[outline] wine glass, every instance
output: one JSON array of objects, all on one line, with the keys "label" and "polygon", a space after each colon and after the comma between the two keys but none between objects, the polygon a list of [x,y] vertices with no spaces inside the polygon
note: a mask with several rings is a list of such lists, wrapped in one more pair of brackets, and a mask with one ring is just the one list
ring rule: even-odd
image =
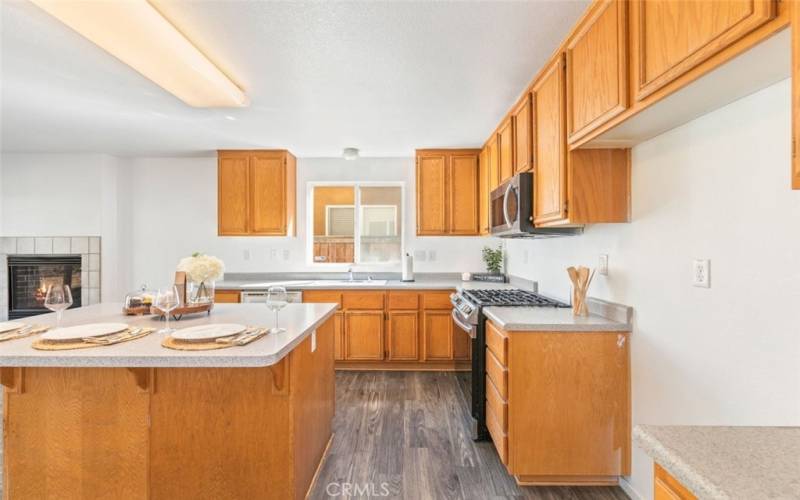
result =
[{"label": "wine glass", "polygon": [[275,312],[275,327],[270,329],[268,333],[278,333],[285,332],[287,329],[278,327],[278,319],[279,311],[288,304],[288,297],[286,289],[280,286],[273,286],[268,289],[266,302],[267,308]]},{"label": "wine glass", "polygon": [[158,289],[154,305],[159,309],[164,312],[165,320],[165,328],[158,331],[158,333],[169,334],[176,330],[170,328],[169,322],[170,318],[170,312],[180,306],[180,297],[176,286],[171,286]]},{"label": "wine glass", "polygon": [[63,310],[67,309],[74,303],[69,285],[50,285],[47,290],[44,304],[47,309],[56,312],[56,328],[60,327]]}]

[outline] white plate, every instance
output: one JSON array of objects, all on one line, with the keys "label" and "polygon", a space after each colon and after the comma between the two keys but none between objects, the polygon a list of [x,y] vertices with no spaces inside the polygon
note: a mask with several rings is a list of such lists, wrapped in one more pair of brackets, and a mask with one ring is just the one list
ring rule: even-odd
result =
[{"label": "white plate", "polygon": [[0,333],[9,332],[23,327],[27,324],[19,322],[4,322],[0,324]]},{"label": "white plate", "polygon": [[208,340],[237,334],[243,332],[247,327],[239,324],[208,324],[180,329],[171,334],[172,337],[179,340],[190,341]]},{"label": "white plate", "polygon": [[47,340],[70,340],[88,337],[95,337],[108,335],[126,330],[130,325],[119,323],[96,323],[53,329],[43,334],[41,338]]}]

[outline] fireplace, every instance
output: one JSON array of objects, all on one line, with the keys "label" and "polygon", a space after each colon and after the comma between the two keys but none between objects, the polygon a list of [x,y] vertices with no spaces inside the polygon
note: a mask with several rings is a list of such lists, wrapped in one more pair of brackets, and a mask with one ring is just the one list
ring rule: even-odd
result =
[{"label": "fireplace", "polygon": [[14,256],[10,254],[7,258],[8,268],[8,293],[9,300],[8,319],[17,319],[50,312],[44,305],[46,291],[50,285],[68,284],[72,290],[73,304],[70,308],[81,307],[81,255]]}]

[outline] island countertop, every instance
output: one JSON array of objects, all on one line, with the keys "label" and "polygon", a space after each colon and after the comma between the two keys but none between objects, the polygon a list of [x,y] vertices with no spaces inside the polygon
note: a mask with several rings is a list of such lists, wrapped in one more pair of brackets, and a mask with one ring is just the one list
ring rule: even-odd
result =
[{"label": "island countertop", "polygon": [[[161,347],[164,335],[155,332],[142,338],[114,345],[83,349],[56,351],[40,351],[30,347],[39,335],[0,343],[0,366],[23,367],[262,367],[275,365],[336,312],[337,305],[320,303],[287,304],[280,314],[280,326],[286,328],[286,332],[266,336],[247,345],[206,351],[181,351]],[[274,314],[262,304],[216,304],[211,314],[185,316],[181,321],[170,321],[171,327],[178,329],[202,324],[229,323],[268,327],[274,326]],[[162,328],[164,323],[151,316],[127,316],[122,314],[122,303],[105,303],[64,311],[62,326],[107,322],[127,323],[131,326]],[[55,313],[28,318],[32,324],[55,325]]]}]

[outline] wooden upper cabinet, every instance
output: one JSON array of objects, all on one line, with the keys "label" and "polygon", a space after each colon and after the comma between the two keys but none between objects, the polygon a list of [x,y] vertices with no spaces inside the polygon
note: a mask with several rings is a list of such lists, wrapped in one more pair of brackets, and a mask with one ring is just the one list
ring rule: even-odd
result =
[{"label": "wooden upper cabinet", "polygon": [[250,201],[249,188],[249,158],[245,155],[239,155],[223,156],[218,157],[218,234],[223,235],[245,235],[249,233],[249,205]]},{"label": "wooden upper cabinet", "polygon": [[499,155],[497,135],[493,134],[490,140],[486,145],[488,158],[489,170],[488,168],[489,184],[489,192],[490,192],[500,185]]},{"label": "wooden upper cabinet", "polygon": [[422,236],[439,235],[479,235],[478,210],[479,150],[417,150],[417,175],[416,179],[417,209],[417,234]]},{"label": "wooden upper cabinet", "polygon": [[776,13],[776,2],[772,0],[681,1],[669,0],[630,1],[630,15],[632,72],[635,99],[640,100],[666,85],[774,17]]},{"label": "wooden upper cabinet", "polygon": [[250,161],[251,199],[250,204],[251,210],[252,232],[260,234],[276,235],[285,234],[286,204],[285,196],[286,192],[285,185],[285,176],[284,159],[281,155],[265,154],[255,154]]},{"label": "wooden upper cabinet", "polygon": [[532,141],[534,120],[532,111],[533,110],[531,94],[526,94],[511,113],[514,135],[514,158],[513,173],[515,174],[533,169]]},{"label": "wooden upper cabinet", "polygon": [[475,235],[479,233],[478,222],[478,192],[479,156],[474,153],[450,155],[448,176],[449,184],[449,234],[468,235]]},{"label": "wooden upper cabinet", "polygon": [[225,236],[260,235],[265,236],[292,236],[296,234],[295,221],[296,199],[296,160],[288,151],[219,151],[218,156],[218,235]]},{"label": "wooden upper cabinet", "polygon": [[564,56],[560,53],[542,73],[533,88],[535,103],[536,128],[534,141],[536,164],[536,173],[534,191],[534,224],[540,224],[567,219],[567,180],[564,67]]},{"label": "wooden upper cabinet", "polygon": [[489,175],[488,152],[488,148],[484,147],[481,151],[479,158],[478,183],[478,197],[479,219],[479,234],[484,235],[489,233]]},{"label": "wooden upper cabinet", "polygon": [[[623,0],[598,0],[591,7],[566,46],[566,66],[568,139],[571,144],[625,110],[628,106],[627,39],[627,2]],[[686,2],[672,2],[677,4]]]},{"label": "wooden upper cabinet", "polygon": [[447,233],[447,159],[445,154],[440,153],[432,154],[418,154],[416,166],[417,222],[417,235],[439,235]]},{"label": "wooden upper cabinet", "polygon": [[796,190],[800,190],[800,154],[798,154],[798,147],[800,147],[800,9],[795,5],[791,12],[792,18],[792,60],[792,101],[793,105],[792,124],[792,187]]},{"label": "wooden upper cabinet", "polygon": [[508,117],[500,126],[497,133],[500,182],[501,183],[513,176],[514,172],[514,136],[513,123],[511,117]]}]

